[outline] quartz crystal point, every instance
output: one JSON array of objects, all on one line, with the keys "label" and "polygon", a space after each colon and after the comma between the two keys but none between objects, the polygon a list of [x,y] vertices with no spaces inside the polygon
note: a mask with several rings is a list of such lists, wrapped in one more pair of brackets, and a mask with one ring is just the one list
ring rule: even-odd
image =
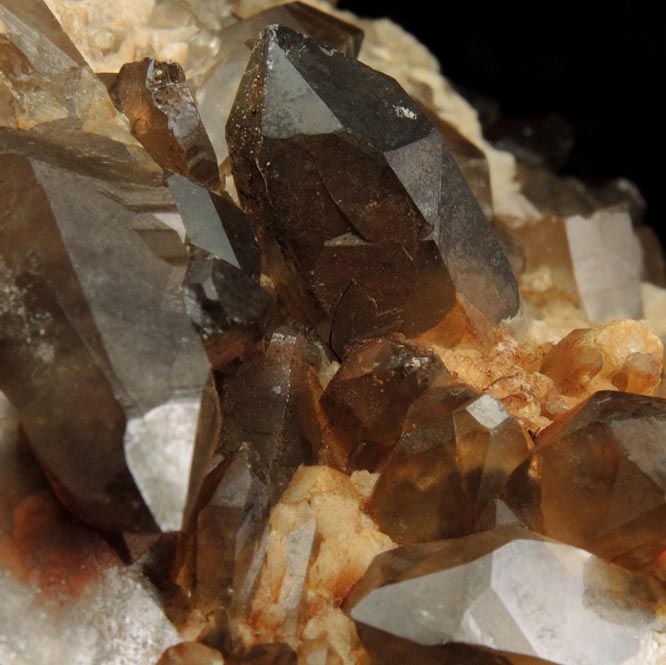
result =
[{"label": "quartz crystal point", "polygon": [[270,483],[269,494],[272,503],[278,500],[296,469],[302,464],[310,464],[316,461],[323,438],[316,407],[321,396],[321,386],[317,373],[320,357],[312,342],[301,332],[287,328],[281,328],[272,334],[264,352],[248,359],[228,381],[224,389],[222,443],[222,452],[229,455],[247,441],[258,454],[265,474]]},{"label": "quartz crystal point", "polygon": [[519,304],[517,287],[506,256],[436,128],[394,80],[283,26],[270,26],[257,42],[226,126],[234,177],[241,201],[256,223],[267,246],[268,270],[288,301],[301,300],[303,309],[324,336],[331,335],[333,348],[339,355],[354,341],[394,331],[413,336],[436,325],[452,307],[456,290],[493,322],[516,314]]},{"label": "quartz crystal point", "polygon": [[153,589],[134,569],[125,569],[116,554],[101,536],[72,519],[60,506],[27,448],[18,438],[18,417],[0,392],[0,596],[0,662],[4,664],[37,665],[136,665],[155,662],[165,648],[179,641],[178,633],[166,618]]},{"label": "quartz crystal point", "polygon": [[184,282],[185,303],[189,314],[203,338],[212,366],[219,369],[241,355],[262,337],[270,319],[272,298],[259,284],[261,269],[261,255],[258,243],[249,221],[239,208],[229,199],[203,189],[182,176],[174,174],[167,179],[184,224],[190,249],[189,267]]},{"label": "quartz crystal point", "polygon": [[399,543],[414,543],[464,535],[472,532],[488,503],[498,496],[510,474],[527,457],[529,442],[517,420],[508,414],[502,404],[489,395],[483,395],[458,407],[453,413],[416,427],[402,436],[383,469],[368,503],[368,512],[378,523],[382,531]]},{"label": "quartz crystal point", "polygon": [[219,164],[228,159],[228,148],[222,119],[228,117],[243,74],[246,70],[255,41],[263,29],[272,24],[284,25],[351,56],[356,56],[360,50],[363,34],[359,28],[301,2],[293,2],[270,8],[225,28],[220,35],[220,48],[216,57],[216,63],[207,74],[197,91],[197,100],[202,118],[216,152]]},{"label": "quartz crystal point", "polygon": [[415,662],[425,665],[522,665],[548,662],[570,665],[601,663],[608,665],[637,665],[647,662],[652,629],[657,627],[654,607],[656,596],[643,578],[599,559],[583,550],[542,538],[521,527],[512,526],[479,533],[462,539],[401,547],[377,556],[348,599],[348,609],[373,664],[396,665]]},{"label": "quartz crystal point", "polygon": [[346,356],[340,368],[329,383],[322,397],[321,404],[338,431],[342,431],[353,447],[359,444],[373,444],[380,447],[393,445],[401,433],[404,419],[410,404],[424,392],[438,373],[446,371],[439,357],[430,349],[418,346],[399,339],[381,338],[366,340],[353,346]]},{"label": "quartz crystal point", "polygon": [[263,549],[263,533],[267,523],[270,507],[270,479],[259,455],[249,444],[244,443],[228,460],[210,498],[197,515],[193,532],[184,536],[183,541],[186,552],[184,566],[189,578],[184,578],[181,584],[190,595],[192,606],[210,618],[212,634],[220,634],[220,641],[229,648],[233,648],[236,620],[248,611],[262,561]]},{"label": "quartz crystal point", "polygon": [[153,182],[161,178],[161,170],[130,133],[126,119],[116,111],[103,84],[87,65],[42,0],[1,0],[0,5],[0,149],[19,150],[34,157],[91,175],[100,175],[122,181]]},{"label": "quartz crystal point", "polygon": [[531,456],[512,474],[505,491],[505,501],[529,527],[556,539],[587,549],[597,555],[630,567],[636,567],[653,561],[666,547],[666,456],[664,452],[664,438],[666,430],[666,400],[618,392],[598,392],[541,433]]},{"label": "quartz crystal point", "polygon": [[220,188],[220,176],[215,153],[204,128],[182,68],[176,63],[160,62],[147,58],[140,62],[129,63],[123,66],[110,92],[119,109],[129,118],[132,132],[159,165],[164,169],[178,173],[205,187],[216,190]]},{"label": "quartz crystal point", "polygon": [[217,403],[205,351],[187,315],[180,292],[183,271],[161,261],[132,228],[136,214],[104,193],[105,183],[15,155],[4,154],[0,190],[0,386],[19,410],[23,429],[60,498],[84,520],[106,529],[124,531],[179,530],[185,521],[215,445]]}]

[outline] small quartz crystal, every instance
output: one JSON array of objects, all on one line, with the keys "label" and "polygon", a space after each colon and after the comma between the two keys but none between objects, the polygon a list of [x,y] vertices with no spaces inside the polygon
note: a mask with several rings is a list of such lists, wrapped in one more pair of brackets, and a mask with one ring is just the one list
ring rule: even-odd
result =
[{"label": "small quartz crystal", "polygon": [[414,345],[399,339],[380,338],[363,341],[353,346],[346,356],[340,368],[329,383],[322,397],[322,405],[328,416],[338,430],[344,433],[351,450],[362,444],[380,448],[393,445],[400,435],[407,410],[412,402],[424,392],[438,373],[445,371],[442,363],[432,350]]},{"label": "small quartz crystal", "polygon": [[129,118],[132,132],[159,165],[163,168],[188,177],[200,185],[213,189],[220,189],[220,177],[215,153],[201,121],[183,70],[177,63],[159,62],[147,57],[144,61],[125,64],[120,71],[110,92],[119,109]]},{"label": "small quartz crystal", "polygon": [[260,285],[261,255],[258,243],[248,219],[230,199],[206,190],[178,174],[168,176],[168,183],[183,221],[189,247],[189,265],[183,286],[187,311],[203,338],[212,366],[219,369],[241,356],[263,337],[270,319],[272,300],[271,295]]}]

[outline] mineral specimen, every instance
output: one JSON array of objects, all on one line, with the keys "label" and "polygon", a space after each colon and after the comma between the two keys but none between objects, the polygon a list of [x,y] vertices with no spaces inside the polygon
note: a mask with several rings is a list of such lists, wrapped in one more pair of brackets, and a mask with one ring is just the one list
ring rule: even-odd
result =
[{"label": "mineral specimen", "polygon": [[645,203],[635,186],[620,179],[592,187],[554,172],[571,149],[571,132],[555,118],[515,126],[497,117],[489,136],[516,155],[495,148],[483,137],[477,112],[446,82],[433,55],[390,21],[363,21],[321,0],[276,6],[268,0],[0,0],[0,385],[17,407],[7,415],[0,397],[0,661],[20,665],[357,665],[419,663],[438,665],[664,665],[666,553],[662,429],[666,383],[662,378],[666,321],[664,253],[643,221]]},{"label": "mineral specimen", "polygon": [[223,124],[219,119],[228,117],[242,77],[247,67],[255,40],[263,29],[272,24],[284,25],[351,56],[357,55],[362,42],[362,31],[356,27],[322,12],[311,6],[300,2],[292,2],[267,9],[246,19],[225,28],[220,35],[220,46],[213,65],[198,88],[197,97],[202,118],[215,149],[219,163],[223,163],[228,157],[228,149]]},{"label": "mineral specimen", "polygon": [[529,527],[556,539],[587,549],[597,555],[630,567],[636,567],[652,562],[666,547],[666,511],[663,442],[666,423],[666,400],[618,392],[597,392],[580,406],[542,432],[530,457],[512,475],[506,487],[505,498],[508,504]]},{"label": "mineral specimen", "polygon": [[392,331],[413,335],[435,326],[452,307],[456,290],[494,322],[517,313],[519,302],[517,288],[506,257],[440,135],[416,105],[394,81],[335,51],[330,51],[284,27],[270,27],[257,42],[226,127],[234,176],[240,198],[271,248],[267,253],[268,267],[279,289],[299,295],[311,322],[318,325],[339,355],[354,341]]},{"label": "mineral specimen", "polygon": [[132,132],[158,164],[163,168],[188,177],[200,185],[213,189],[219,189],[221,185],[216,156],[202,123],[183,70],[178,64],[147,59],[124,65],[110,91],[119,109],[129,118]]},{"label": "mineral specimen", "polygon": [[429,665],[467,663],[477,665],[518,665],[547,662],[580,665],[599,663],[623,665],[644,663],[650,652],[649,633],[657,623],[655,608],[657,596],[644,579],[574,547],[541,538],[521,527],[505,527],[456,540],[402,547],[378,556],[349,596],[347,608],[370,655],[370,663],[389,665],[413,662]]},{"label": "mineral specimen", "polygon": [[92,72],[42,0],[1,0],[0,5],[0,148],[11,149],[88,174],[101,175],[124,181],[154,182],[161,174],[160,169],[131,135],[127,122],[115,109],[103,85]]},{"label": "mineral specimen", "polygon": [[261,258],[259,246],[248,220],[231,200],[203,189],[182,176],[173,173],[167,179],[184,224],[190,251],[189,267],[184,282],[185,302],[189,315],[202,335],[213,367],[222,368],[232,360],[240,356],[262,337],[270,320],[272,297],[260,286]]},{"label": "mineral specimen", "polygon": [[277,501],[289,482],[294,471],[302,464],[310,464],[317,460],[323,437],[317,414],[316,405],[321,395],[321,387],[317,373],[317,367],[320,360],[317,350],[308,338],[296,330],[282,328],[273,333],[264,352],[248,359],[228,381],[224,391],[223,410],[222,450],[225,454],[234,453],[245,441],[257,452],[264,472],[269,482],[268,494],[272,502]]},{"label": "mineral specimen", "polygon": [[109,530],[180,530],[187,517],[215,444],[217,398],[214,393],[205,352],[187,317],[179,290],[182,272],[154,255],[131,227],[136,214],[104,194],[104,183],[16,155],[3,154],[0,181],[0,322],[0,385],[20,412],[21,424],[60,498],[86,521]]},{"label": "mineral specimen", "polygon": [[352,450],[358,445],[365,444],[380,448],[393,445],[401,433],[404,419],[410,404],[425,391],[438,373],[446,372],[440,360],[430,349],[416,346],[400,339],[381,338],[362,341],[351,348],[338,371],[329,383],[321,399],[322,406],[337,429],[344,433]]},{"label": "mineral specimen", "polygon": [[489,395],[483,395],[460,406],[450,414],[416,427],[402,436],[383,469],[368,503],[368,511],[378,522],[382,531],[398,542],[411,543],[461,536],[472,532],[487,505],[498,496],[510,474],[526,458],[530,445],[518,422],[508,414],[501,404]]}]

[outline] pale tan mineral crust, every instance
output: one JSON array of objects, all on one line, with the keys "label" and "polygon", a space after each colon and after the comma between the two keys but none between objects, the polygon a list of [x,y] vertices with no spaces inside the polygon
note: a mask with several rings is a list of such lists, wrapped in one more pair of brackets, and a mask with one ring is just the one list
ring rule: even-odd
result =
[{"label": "pale tan mineral crust", "polygon": [[396,546],[390,538],[380,532],[372,521],[363,511],[363,505],[374,485],[377,475],[358,471],[350,477],[326,466],[300,467],[271,516],[267,555],[251,613],[240,629],[243,641],[248,646],[265,642],[286,641],[296,648],[301,641],[323,638],[336,650],[345,665],[357,663],[355,652],[359,648],[353,624],[340,608],[342,601],[376,555]]}]

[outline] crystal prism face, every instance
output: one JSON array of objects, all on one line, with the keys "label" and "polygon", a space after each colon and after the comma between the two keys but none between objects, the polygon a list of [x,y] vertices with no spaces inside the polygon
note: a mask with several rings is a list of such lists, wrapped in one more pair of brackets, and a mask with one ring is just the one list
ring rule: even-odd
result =
[{"label": "crystal prism face", "polygon": [[161,170],[130,133],[126,120],[116,111],[103,84],[92,72],[42,0],[1,0],[0,5],[0,149],[18,150],[33,157],[92,175],[101,175],[121,181],[154,182],[161,178]]},{"label": "crystal prism face", "polygon": [[266,243],[280,244],[267,252],[278,288],[304,295],[304,307],[325,336],[330,331],[332,346],[340,354],[355,341],[393,331],[413,336],[436,325],[453,306],[456,291],[494,322],[517,313],[519,302],[517,287],[506,256],[436,128],[395,81],[282,26],[267,28],[256,44],[226,127],[235,182],[243,205],[256,222]]},{"label": "crystal prism face", "polygon": [[446,372],[440,359],[431,349],[415,345],[399,339],[380,338],[363,341],[353,346],[345,357],[340,368],[329,383],[322,397],[322,406],[336,429],[344,434],[352,450],[361,444],[380,448],[393,445],[400,435],[406,413],[409,407],[428,387],[439,372]]},{"label": "crystal prism face", "polygon": [[220,189],[220,177],[215,153],[202,123],[183,70],[178,64],[157,61],[147,58],[142,61],[124,65],[110,91],[119,108],[129,118],[132,132],[159,165],[166,170],[178,173],[205,187],[212,189]]},{"label": "crystal prism face", "polygon": [[543,539],[521,527],[505,527],[460,539],[402,547],[377,556],[348,599],[347,608],[370,655],[370,662],[390,665],[411,662],[434,664],[471,663],[481,665],[517,665],[548,662],[581,665],[600,663],[623,665],[645,662],[648,652],[646,641],[656,622],[654,607],[657,598],[644,579],[575,547]]},{"label": "crystal prism face", "polygon": [[29,451],[18,436],[18,414],[10,410],[4,396],[0,395],[0,540],[0,662],[39,665],[123,663],[154,663],[165,648],[179,641],[177,632],[167,619],[151,585],[134,570],[124,568],[117,555],[99,534],[83,526],[66,513],[51,492],[47,482]]},{"label": "crystal prism face", "polygon": [[210,617],[217,630],[224,632],[222,642],[231,643],[236,639],[235,628],[238,618],[247,613],[260,569],[264,544],[262,538],[268,520],[274,479],[266,468],[257,452],[245,442],[227,461],[209,500],[198,513],[194,530],[181,538],[185,553],[184,569],[189,573],[180,584],[191,599],[191,606]]},{"label": "crystal prism face", "polygon": [[223,404],[222,451],[227,454],[239,449],[242,443],[248,443],[259,455],[266,475],[270,480],[271,485],[269,494],[272,502],[277,501],[297,468],[302,464],[311,464],[316,460],[323,440],[317,409],[322,390],[317,373],[320,357],[312,342],[299,331],[281,327],[272,334],[264,352],[248,359],[227,382]]},{"label": "crystal prism face", "polygon": [[220,48],[216,57],[216,62],[198,88],[197,97],[202,118],[215,149],[220,164],[229,157],[223,122],[219,119],[228,117],[243,75],[247,67],[254,44],[261,31],[271,24],[280,24],[291,28],[347,55],[356,56],[360,50],[363,34],[359,28],[301,2],[293,2],[269,8],[225,28],[220,35]]},{"label": "crystal prism face", "polygon": [[230,199],[205,190],[181,175],[173,174],[168,177],[168,183],[183,221],[190,249],[189,265],[183,286],[187,311],[203,338],[212,366],[218,370],[250,349],[266,332],[272,310],[272,297],[260,286],[261,255],[258,243],[249,221],[239,208]]},{"label": "crystal prism face", "polygon": [[643,263],[639,239],[633,229],[630,214],[621,210],[609,208],[596,211],[588,216],[577,214],[563,218],[546,218],[533,223],[527,223],[511,232],[524,251],[527,271],[547,272],[553,284],[554,296],[576,304],[590,322],[606,322],[618,319],[641,319],[643,314],[640,286]]},{"label": "crystal prism face", "polygon": [[1,219],[0,280],[0,386],[19,410],[23,429],[59,496],[79,517],[102,528],[122,531],[179,530],[188,514],[215,444],[217,403],[205,351],[187,316],[179,289],[184,271],[158,258],[132,227],[139,215],[105,194],[105,183],[39,163],[20,155],[4,154],[1,161],[6,168],[0,180]]},{"label": "crystal prism face", "polygon": [[529,443],[518,421],[509,415],[501,403],[488,395],[483,395],[458,407],[452,414],[416,427],[402,436],[382,470],[368,504],[368,512],[380,525],[381,530],[398,543],[425,542],[441,538],[458,537],[472,532],[488,504],[499,495],[510,474],[528,455]]},{"label": "crystal prism face", "polygon": [[666,400],[618,392],[598,392],[577,408],[543,431],[530,458],[515,471],[507,485],[504,499],[527,525],[551,537],[589,550],[597,555],[630,567],[637,567],[653,561],[666,547],[666,471],[664,467],[663,442],[666,425]]},{"label": "crystal prism face", "polygon": [[479,204],[485,216],[489,219],[493,216],[492,194],[488,162],[483,151],[465,137],[452,125],[433,114],[429,117],[443,136],[445,143]]}]

